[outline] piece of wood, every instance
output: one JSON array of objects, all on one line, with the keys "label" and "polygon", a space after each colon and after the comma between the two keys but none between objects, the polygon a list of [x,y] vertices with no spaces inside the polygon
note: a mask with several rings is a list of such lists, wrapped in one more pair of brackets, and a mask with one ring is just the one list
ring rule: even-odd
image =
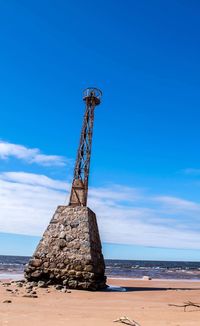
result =
[{"label": "piece of wood", "polygon": [[193,307],[200,308],[200,304],[198,303],[194,303],[190,301],[186,301],[188,302],[185,302],[181,305],[173,304],[169,304],[167,305],[181,308],[184,308],[184,311],[186,311],[187,307]]},{"label": "piece of wood", "polygon": [[127,325],[134,326],[140,326],[136,321],[132,320],[131,320],[126,316],[122,317],[118,318],[120,319],[114,320],[114,322],[120,322]]}]

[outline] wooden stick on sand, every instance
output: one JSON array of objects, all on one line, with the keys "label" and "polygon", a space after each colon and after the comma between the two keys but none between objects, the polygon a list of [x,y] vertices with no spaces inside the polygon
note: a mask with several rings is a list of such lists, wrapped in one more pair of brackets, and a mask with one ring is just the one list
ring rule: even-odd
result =
[{"label": "wooden stick on sand", "polygon": [[192,301],[187,301],[186,303],[185,301],[183,305],[169,304],[168,303],[169,306],[182,307],[184,308],[184,311],[186,311],[187,307],[193,307],[200,308],[200,304],[191,302]]}]

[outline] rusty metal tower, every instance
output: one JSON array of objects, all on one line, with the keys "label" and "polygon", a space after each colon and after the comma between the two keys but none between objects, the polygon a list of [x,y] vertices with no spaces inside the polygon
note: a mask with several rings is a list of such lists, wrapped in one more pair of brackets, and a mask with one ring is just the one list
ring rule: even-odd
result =
[{"label": "rusty metal tower", "polygon": [[92,142],[93,126],[94,120],[94,110],[96,106],[100,104],[101,100],[102,94],[101,90],[94,88],[88,88],[83,91],[83,100],[86,106],[85,111],[81,133],[80,141],[75,165],[74,174],[69,202],[69,206],[87,206],[88,183],[90,163],[91,152]]}]

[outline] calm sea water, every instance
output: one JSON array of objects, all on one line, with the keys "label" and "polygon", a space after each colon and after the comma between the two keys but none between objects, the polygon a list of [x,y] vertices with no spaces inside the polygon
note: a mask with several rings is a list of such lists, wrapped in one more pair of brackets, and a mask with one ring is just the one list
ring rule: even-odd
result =
[{"label": "calm sea water", "polygon": [[[108,277],[125,278],[141,278],[144,276],[150,276],[151,278],[162,279],[177,279],[200,280],[200,262],[187,262],[165,261],[147,261],[125,260],[105,260],[106,266],[106,274]],[[18,278],[22,277],[25,264],[26,264],[31,257],[11,256],[0,256],[0,279],[7,277]]]}]

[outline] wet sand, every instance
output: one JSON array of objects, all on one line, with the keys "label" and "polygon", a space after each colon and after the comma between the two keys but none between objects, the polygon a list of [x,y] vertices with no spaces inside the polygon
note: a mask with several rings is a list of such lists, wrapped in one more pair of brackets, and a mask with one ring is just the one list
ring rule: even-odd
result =
[{"label": "wet sand", "polygon": [[[200,310],[194,308],[184,312],[182,308],[168,306],[169,303],[176,304],[181,304],[186,301],[200,302],[200,282],[157,280],[151,280],[149,281],[137,280],[108,279],[108,285],[119,286],[126,288],[126,292],[109,291],[91,292],[71,290],[71,293],[63,293],[52,288],[48,290],[44,288],[36,289],[38,298],[29,298],[21,296],[26,292],[24,288],[17,288],[14,283],[9,286],[4,286],[0,282],[0,326],[8,325],[13,326],[22,326],[26,325],[35,326],[59,326],[63,325],[76,326],[100,326],[123,325],[120,323],[115,323],[112,321],[122,316],[126,316],[136,321],[142,326],[163,326],[167,325],[180,326],[196,326],[200,325]],[[9,289],[15,290],[16,288],[19,290],[16,294],[6,290]],[[11,300],[13,303],[3,303],[4,300]]]}]

